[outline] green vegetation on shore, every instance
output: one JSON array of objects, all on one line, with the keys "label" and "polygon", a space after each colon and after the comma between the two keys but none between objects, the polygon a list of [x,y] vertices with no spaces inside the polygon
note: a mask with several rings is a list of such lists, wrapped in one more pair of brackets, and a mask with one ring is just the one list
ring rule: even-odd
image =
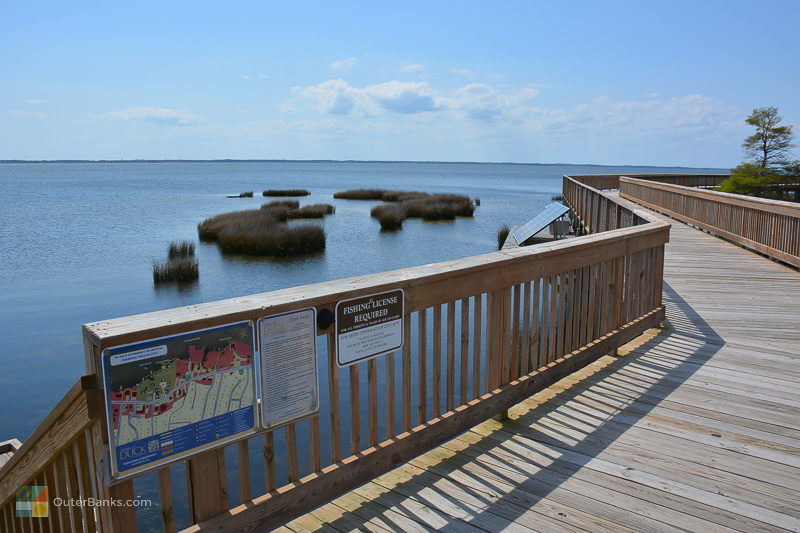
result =
[{"label": "green vegetation on shore", "polygon": [[228,198],[252,198],[254,195],[253,191],[246,191],[248,192],[243,192],[237,195],[229,195]]},{"label": "green vegetation on shore", "polygon": [[794,147],[792,125],[780,125],[782,118],[775,107],[755,108],[745,122],[755,128],[755,133],[747,137],[742,145],[745,153],[751,160],[742,163],[732,170],[731,176],[720,184],[717,191],[788,201],[800,202],[800,161],[792,161],[789,157],[790,148]]}]

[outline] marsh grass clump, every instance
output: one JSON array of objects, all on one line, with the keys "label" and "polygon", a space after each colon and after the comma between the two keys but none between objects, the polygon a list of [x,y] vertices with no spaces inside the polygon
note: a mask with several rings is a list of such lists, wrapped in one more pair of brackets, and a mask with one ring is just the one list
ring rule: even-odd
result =
[{"label": "marsh grass clump", "polygon": [[153,265],[153,280],[155,284],[166,282],[174,282],[184,283],[196,281],[199,277],[199,262],[193,257],[180,257],[182,258],[170,259],[161,263],[155,262]]},{"label": "marsh grass clump", "polygon": [[472,201],[468,196],[452,194],[435,194],[415,199],[403,201],[401,204],[405,211],[406,218],[419,218],[430,221],[443,220],[453,220],[458,216],[469,217],[473,216],[475,207]]},{"label": "marsh grass clump", "polygon": [[198,232],[202,240],[215,242],[224,253],[279,257],[288,257],[308,254],[325,250],[325,232],[322,227],[314,225],[287,226],[281,223],[292,210],[284,205],[266,209],[248,210],[222,214],[208,219],[198,225]]},{"label": "marsh grass clump", "polygon": [[288,219],[299,219],[322,218],[326,215],[334,213],[335,207],[329,204],[312,204],[296,209],[291,210],[287,212]]},{"label": "marsh grass clump", "polygon": [[276,200],[262,204],[261,209],[270,209],[280,207],[285,207],[291,209],[297,209],[300,205],[298,200]]},{"label": "marsh grass clump", "polygon": [[263,191],[262,195],[266,197],[285,197],[302,196],[306,196],[310,195],[310,191],[303,189],[269,189]]},{"label": "marsh grass clump", "polygon": [[499,229],[497,233],[497,242],[498,250],[501,250],[510,232],[510,228],[506,225],[502,225]]},{"label": "marsh grass clump", "polygon": [[334,193],[333,197],[337,199],[366,200],[382,200],[385,193],[390,192],[383,189],[355,189],[351,190],[347,190]]},{"label": "marsh grass clump", "polygon": [[384,204],[373,207],[370,212],[371,217],[375,218],[379,221],[382,231],[391,231],[399,229],[402,227],[402,223],[405,217],[405,212],[401,205],[395,204]]},{"label": "marsh grass clump", "polygon": [[195,246],[194,242],[188,241],[174,241],[169,244],[168,253],[169,260],[181,258],[192,257],[195,255]]},{"label": "marsh grass clump", "polygon": [[207,219],[198,225],[198,233],[201,240],[216,242],[222,232],[233,233],[244,230],[252,226],[262,228],[277,225],[278,221],[273,213],[268,209],[256,209],[224,213]]},{"label": "marsh grass clump", "polygon": [[387,202],[401,202],[409,200],[424,198],[430,195],[427,193],[416,191],[385,191],[381,199]]}]

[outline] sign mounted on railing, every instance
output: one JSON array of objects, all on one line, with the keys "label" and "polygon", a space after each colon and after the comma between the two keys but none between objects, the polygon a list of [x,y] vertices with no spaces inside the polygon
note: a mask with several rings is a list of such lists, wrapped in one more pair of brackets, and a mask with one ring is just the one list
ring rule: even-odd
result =
[{"label": "sign mounted on railing", "polygon": [[316,313],[313,307],[287,313],[262,318],[258,320],[261,370],[262,426],[266,428],[273,428],[317,413],[319,409],[319,390],[317,372],[316,347]]},{"label": "sign mounted on railing", "polygon": [[349,366],[378,355],[400,349],[403,345],[404,295],[402,288],[390,291],[338,302],[336,306],[336,345],[337,365],[342,366]]},{"label": "sign mounted on railing", "polygon": [[127,477],[254,433],[256,428],[256,386],[254,362],[254,332],[252,322],[241,322],[103,350],[102,365],[109,438],[111,476],[116,479]]}]

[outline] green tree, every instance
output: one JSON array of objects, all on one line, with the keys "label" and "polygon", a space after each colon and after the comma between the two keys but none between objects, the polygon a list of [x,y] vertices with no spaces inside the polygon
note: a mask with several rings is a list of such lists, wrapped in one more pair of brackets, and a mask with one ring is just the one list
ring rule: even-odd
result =
[{"label": "green tree", "polygon": [[791,125],[779,125],[782,120],[776,107],[755,108],[746,120],[747,124],[755,127],[756,131],[753,135],[747,137],[742,145],[747,156],[751,157],[751,161],[742,163],[732,170],[731,176],[716,189],[725,192],[785,200],[797,200],[798,195],[796,191],[793,199],[790,191],[797,189],[792,187],[800,181],[800,162],[787,159],[792,146],[793,130]]},{"label": "green tree", "polygon": [[747,137],[742,145],[746,154],[753,158],[753,162],[759,165],[763,172],[769,169],[775,169],[788,163],[787,156],[790,149],[794,146],[792,142],[793,130],[791,125],[780,125],[782,118],[778,113],[778,109],[772,106],[754,109],[745,122],[756,129],[754,134]]}]

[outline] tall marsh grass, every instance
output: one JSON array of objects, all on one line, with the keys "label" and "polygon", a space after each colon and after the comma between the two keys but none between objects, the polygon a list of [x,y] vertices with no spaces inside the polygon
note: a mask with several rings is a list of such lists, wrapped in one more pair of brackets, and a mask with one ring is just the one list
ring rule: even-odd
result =
[{"label": "tall marsh grass", "polygon": [[155,284],[166,282],[175,282],[184,283],[196,281],[199,277],[199,262],[193,257],[182,257],[175,259],[170,259],[162,263],[157,262],[153,264],[153,279]]},{"label": "tall marsh grass", "polygon": [[499,229],[497,233],[497,249],[500,250],[503,248],[504,244],[508,237],[510,233],[510,228],[506,225],[502,225]]},{"label": "tall marsh grass", "polygon": [[192,257],[195,255],[195,243],[190,241],[174,241],[169,244],[168,253],[168,259],[174,259]]},{"label": "tall marsh grass", "polygon": [[281,223],[281,216],[291,212],[286,206],[278,206],[273,208],[241,211],[226,213],[207,219],[197,226],[201,240],[215,242],[224,253],[279,257],[290,257],[324,251],[326,237],[324,228],[314,225],[287,226]]},{"label": "tall marsh grass", "polygon": [[287,197],[306,196],[310,195],[310,191],[303,189],[269,189],[263,191],[262,195],[266,197]]}]

